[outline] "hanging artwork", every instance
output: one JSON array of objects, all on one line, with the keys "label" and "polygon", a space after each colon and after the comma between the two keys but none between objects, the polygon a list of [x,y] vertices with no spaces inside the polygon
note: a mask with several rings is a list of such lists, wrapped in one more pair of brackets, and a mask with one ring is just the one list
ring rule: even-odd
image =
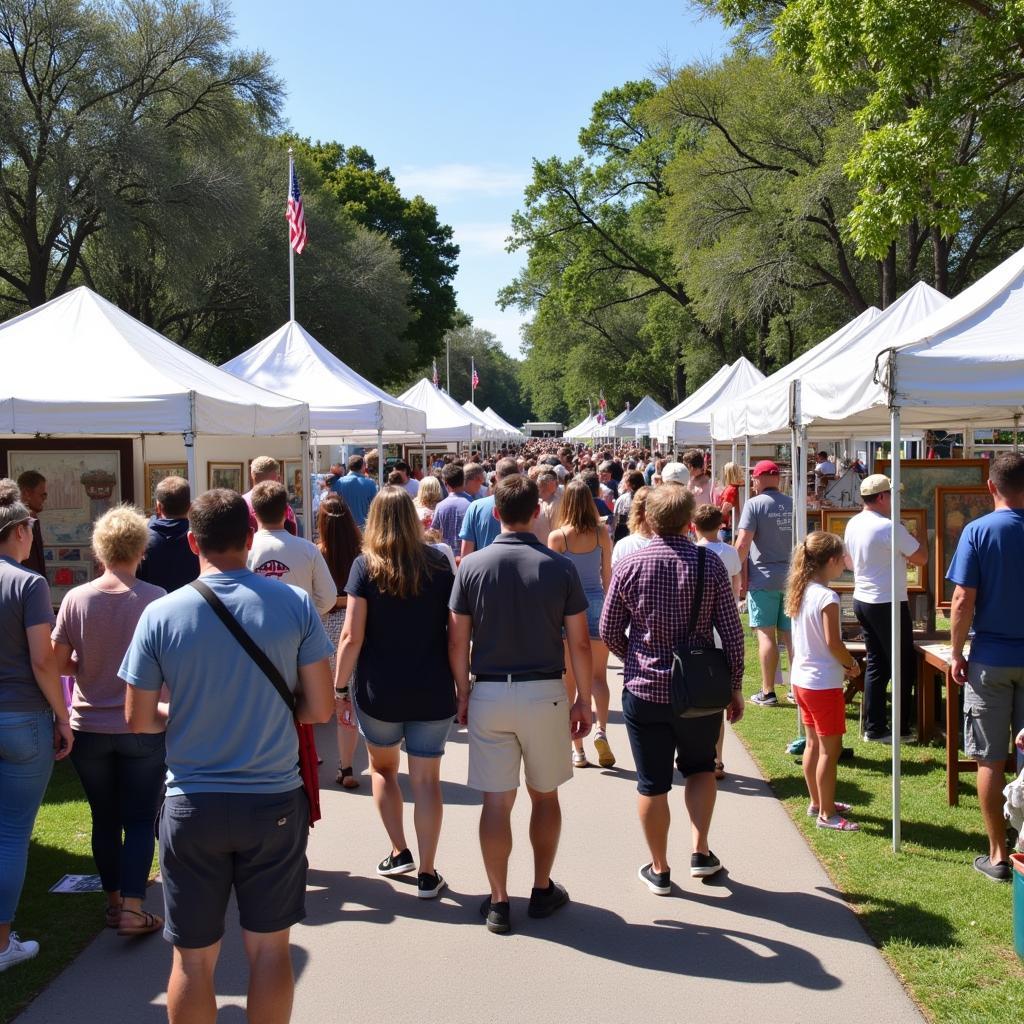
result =
[{"label": "hanging artwork", "polygon": [[939,607],[948,609],[952,600],[954,584],[945,578],[951,560],[964,529],[970,522],[993,511],[994,503],[987,487],[979,486],[962,487],[937,487],[935,492],[936,498],[936,538],[935,587],[936,601]]}]

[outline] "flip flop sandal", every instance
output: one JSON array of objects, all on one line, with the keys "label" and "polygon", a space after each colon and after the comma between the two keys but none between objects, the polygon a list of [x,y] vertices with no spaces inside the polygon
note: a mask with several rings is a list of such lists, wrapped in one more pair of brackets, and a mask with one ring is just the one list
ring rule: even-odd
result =
[{"label": "flip flop sandal", "polygon": [[[852,804],[835,801],[834,804],[837,814],[844,814],[850,812],[853,808]],[[819,807],[814,804],[809,804],[806,814],[810,817],[815,817],[819,815]]]},{"label": "flip flop sandal", "polygon": [[105,910],[104,916],[105,920],[105,924],[107,928],[118,928],[120,923],[120,916],[122,911],[120,907],[116,907],[108,906]]},{"label": "flip flop sandal", "polygon": [[826,819],[818,817],[816,823],[817,828],[847,832],[860,831],[860,825],[856,823],[852,822],[838,814],[830,818]]},{"label": "flip flop sandal", "polygon": [[716,761],[715,765],[714,775],[717,780],[725,779],[726,774],[724,767],[724,762]]},{"label": "flip flop sandal", "polygon": [[335,781],[339,785],[347,789],[355,789],[360,787],[360,781],[354,775],[352,766],[344,767],[339,766]]},{"label": "flip flop sandal", "polygon": [[150,934],[162,928],[164,923],[161,918],[148,912],[123,909],[121,914],[129,914],[140,919],[142,924],[132,927],[118,927],[117,935],[126,937]]}]

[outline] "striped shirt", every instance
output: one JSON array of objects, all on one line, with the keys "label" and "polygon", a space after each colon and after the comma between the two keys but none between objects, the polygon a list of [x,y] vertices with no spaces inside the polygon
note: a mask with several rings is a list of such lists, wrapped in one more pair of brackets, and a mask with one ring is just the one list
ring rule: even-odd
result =
[{"label": "striped shirt", "polygon": [[[611,652],[624,661],[624,685],[638,698],[660,704],[671,703],[670,684],[674,650],[685,638],[695,594],[698,548],[682,535],[655,537],[650,544],[617,562],[605,600],[599,633]],[[733,690],[741,689],[744,657],[743,633],[727,571],[718,556],[710,552],[706,560],[703,592],[697,621],[696,640],[705,647],[714,647],[713,628],[717,630],[731,668]]]}]

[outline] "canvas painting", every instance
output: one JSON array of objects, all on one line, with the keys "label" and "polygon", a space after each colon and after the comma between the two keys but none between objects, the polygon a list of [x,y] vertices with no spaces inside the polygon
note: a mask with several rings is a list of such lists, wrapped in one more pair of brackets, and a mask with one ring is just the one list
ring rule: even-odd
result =
[{"label": "canvas painting", "polygon": [[208,467],[208,489],[214,489],[225,488],[240,493],[244,492],[243,482],[244,478],[245,464],[241,462],[209,462]]},{"label": "canvas painting", "polygon": [[935,590],[937,604],[941,607],[948,607],[952,600],[954,584],[946,579],[945,575],[964,529],[968,523],[993,511],[994,504],[987,487],[975,486],[971,487],[937,487],[936,492],[936,537]]},{"label": "canvas painting", "polygon": [[[823,529],[840,537],[844,538],[847,522],[858,514],[858,510],[850,509],[826,510],[822,511]],[[925,509],[901,509],[901,521],[907,531],[927,545]],[[928,586],[923,567],[907,564],[907,587],[909,592],[925,592]],[[852,571],[846,570],[839,579],[830,584],[838,592],[852,591],[854,587],[854,577]]]},{"label": "canvas painting", "polygon": [[[936,525],[935,510],[935,488],[940,487],[984,486],[988,478],[989,461],[985,459],[959,460],[950,459],[946,460],[900,460],[900,478],[903,485],[902,504],[909,508],[922,508],[926,510],[928,531],[933,531]],[[890,460],[880,459],[875,462],[874,472],[889,475],[891,471]]]},{"label": "canvas painting", "polygon": [[154,495],[157,484],[166,477],[173,476],[188,478],[188,469],[186,463],[162,462],[160,463],[146,463],[144,469],[144,499],[146,510],[152,512],[155,508],[155,502]]}]

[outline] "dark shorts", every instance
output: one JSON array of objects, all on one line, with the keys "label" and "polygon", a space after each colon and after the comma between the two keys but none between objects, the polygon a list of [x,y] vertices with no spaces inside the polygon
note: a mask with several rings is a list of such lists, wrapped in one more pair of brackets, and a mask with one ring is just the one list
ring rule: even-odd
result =
[{"label": "dark shorts", "polygon": [[670,792],[674,769],[678,768],[684,779],[693,774],[714,771],[717,740],[722,721],[722,713],[692,718],[681,718],[673,713],[671,705],[649,702],[624,689],[622,696],[622,711],[638,777],[637,788],[641,795],[654,796]]},{"label": "dark shorts", "polygon": [[203,948],[221,940],[230,893],[234,888],[242,929],[260,934],[286,929],[305,918],[306,856],[309,808],[303,788],[280,794],[205,793],[167,797],[161,813],[159,835],[159,859],[165,899],[165,939],[182,948]]}]

